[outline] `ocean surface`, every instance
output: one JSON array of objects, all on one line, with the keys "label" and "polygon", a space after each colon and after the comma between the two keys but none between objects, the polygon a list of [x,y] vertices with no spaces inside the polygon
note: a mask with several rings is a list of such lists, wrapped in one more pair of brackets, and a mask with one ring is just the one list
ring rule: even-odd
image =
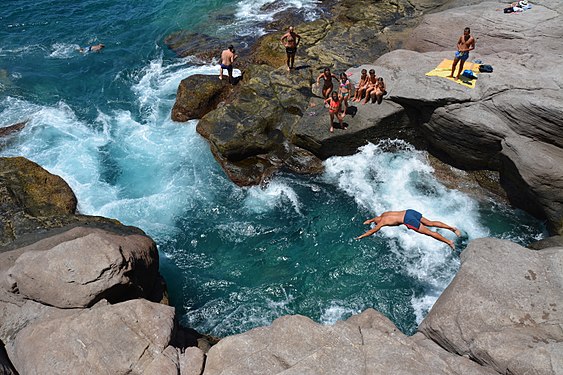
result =
[{"label": "ocean surface", "polygon": [[[266,187],[239,188],[230,182],[212,157],[207,144],[195,131],[196,121],[178,124],[169,119],[179,81],[192,74],[218,74],[216,64],[198,65],[190,58],[177,58],[162,42],[172,31],[193,30],[222,38],[227,43],[242,43],[264,33],[263,26],[277,12],[293,9],[311,20],[322,15],[314,0],[197,0],[139,0],[132,2],[109,0],[4,0],[0,9],[0,127],[27,120],[26,129],[11,138],[0,140],[0,156],[25,156],[65,179],[78,197],[80,213],[107,216],[144,229],[158,243],[162,271],[183,324],[205,333],[224,336],[264,325],[285,314],[302,314],[327,325],[373,306],[410,335],[459,268],[459,251],[472,239],[491,236],[526,244],[545,235],[544,225],[523,212],[488,199],[477,199],[445,187],[435,178],[426,154],[401,141],[389,141],[363,146],[354,156],[327,159],[324,176],[277,175]],[[377,235],[360,241],[352,239],[369,228],[362,221],[386,210],[399,210],[407,208],[419,209],[425,216],[459,227],[465,235],[456,240],[457,251],[453,253],[443,244],[402,227],[386,228]],[[77,48],[99,43],[107,45],[101,53],[78,53]]]}]

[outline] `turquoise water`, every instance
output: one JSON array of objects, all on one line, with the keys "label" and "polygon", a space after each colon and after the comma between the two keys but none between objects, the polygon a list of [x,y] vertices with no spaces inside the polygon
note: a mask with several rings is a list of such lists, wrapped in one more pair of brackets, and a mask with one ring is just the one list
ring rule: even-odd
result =
[{"label": "turquoise water", "polygon": [[[302,314],[328,324],[372,306],[392,319],[404,332],[411,333],[459,268],[459,252],[451,253],[445,245],[401,227],[384,229],[376,236],[356,242],[353,238],[368,229],[361,222],[379,211],[412,208],[462,229],[465,235],[455,243],[461,250],[470,239],[489,236],[511,239],[524,244],[545,234],[542,224],[520,211],[489,201],[478,201],[458,191],[445,189],[434,177],[426,155],[399,141],[364,146],[354,156],[333,158],[326,161],[327,173],[314,177],[277,175],[267,187],[239,188],[232,184],[215,162],[205,141],[195,131],[195,121],[177,125],[169,119],[179,81],[192,73],[217,74],[215,64],[197,65],[190,58],[178,59],[162,43],[166,35],[183,28],[244,41],[263,32],[259,23],[272,17],[272,11],[261,8],[268,1],[138,1],[131,3],[114,1],[55,1],[7,0],[0,9],[0,127],[29,119],[24,131],[0,143],[1,156],[23,155],[66,179],[76,193],[81,213],[117,218],[124,223],[140,227],[156,240],[161,254],[161,270],[169,285],[171,298],[185,324],[206,333],[222,336],[265,324],[284,314]],[[280,11],[291,5],[312,19],[319,16],[313,0],[277,2]],[[79,54],[76,48],[99,42],[108,46],[102,53]]]}]

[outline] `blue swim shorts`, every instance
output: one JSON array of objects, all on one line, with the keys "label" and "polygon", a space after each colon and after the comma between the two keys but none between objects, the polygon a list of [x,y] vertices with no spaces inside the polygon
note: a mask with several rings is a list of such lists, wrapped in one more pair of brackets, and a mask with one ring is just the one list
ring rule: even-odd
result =
[{"label": "blue swim shorts", "polygon": [[407,209],[405,213],[403,221],[406,226],[410,229],[418,231],[420,227],[421,223],[420,221],[422,217],[422,214],[414,210],[410,209]]},{"label": "blue swim shorts", "polygon": [[467,60],[469,56],[469,52],[467,51],[463,52],[459,52],[459,51],[455,53],[455,58],[460,60],[465,61]]}]

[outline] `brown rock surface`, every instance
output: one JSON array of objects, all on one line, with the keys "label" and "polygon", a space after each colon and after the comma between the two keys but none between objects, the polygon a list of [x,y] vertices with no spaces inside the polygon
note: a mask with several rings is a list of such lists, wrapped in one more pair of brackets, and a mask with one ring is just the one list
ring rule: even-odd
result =
[{"label": "brown rock surface", "polygon": [[232,90],[232,86],[228,82],[228,80],[219,80],[218,76],[200,75],[193,75],[182,80],[178,88],[175,103],[172,109],[172,120],[176,121],[183,122],[193,119],[200,119],[206,114],[215,109],[220,102],[226,99]]}]

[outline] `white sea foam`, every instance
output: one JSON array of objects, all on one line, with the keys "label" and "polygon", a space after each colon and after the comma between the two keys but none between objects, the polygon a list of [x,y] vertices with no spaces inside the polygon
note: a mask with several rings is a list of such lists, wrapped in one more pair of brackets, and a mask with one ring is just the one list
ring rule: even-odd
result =
[{"label": "white sea foam", "polygon": [[320,318],[320,322],[323,324],[332,325],[336,323],[337,321],[346,319],[351,315],[359,313],[361,311],[350,308],[340,303],[332,302],[330,306],[323,311]]},{"label": "white sea foam", "polygon": [[79,119],[73,109],[63,102],[53,106],[42,106],[14,98],[7,98],[0,105],[0,116],[9,123],[30,119],[29,123],[17,137],[17,141],[8,149],[2,151],[2,155],[22,155],[37,162],[51,172],[61,176],[70,184],[78,199],[80,212],[117,218],[124,223],[141,227],[150,234],[156,236],[177,231],[175,220],[186,211],[195,208],[204,195],[213,195],[213,190],[206,187],[214,185],[208,180],[216,177],[207,171],[212,159],[207,144],[195,133],[195,121],[182,124],[173,123],[168,117],[179,81],[192,73],[213,73],[213,66],[189,67],[181,62],[165,66],[160,59],[152,62],[133,78],[132,90],[137,94],[142,120],[138,122],[129,110],[99,110],[97,118],[91,124]]},{"label": "white sea foam", "polygon": [[321,2],[317,0],[284,0],[280,1],[262,0],[241,0],[236,5],[235,16],[236,20],[234,24],[227,24],[220,27],[221,32],[229,32],[241,36],[259,36],[266,33],[261,26],[256,25],[261,23],[272,21],[277,13],[283,12],[292,9],[303,13],[306,20],[311,21],[317,19],[319,16],[318,4]]},{"label": "white sea foam", "polygon": [[260,213],[269,211],[276,207],[283,205],[287,205],[289,203],[296,213],[301,214],[300,210],[301,204],[298,196],[294,190],[288,184],[275,180],[268,184],[265,188],[256,186],[248,189],[248,193],[245,199],[245,208],[252,212]]},{"label": "white sea foam", "polygon": [[80,48],[80,46],[76,44],[56,43],[51,46],[52,51],[49,55],[50,58],[59,59],[66,59],[71,58],[78,55],[76,54]]},{"label": "white sea foam", "polygon": [[[423,213],[426,218],[443,221],[462,230],[469,239],[486,236],[489,231],[480,225],[477,203],[458,191],[445,189],[432,175],[433,170],[427,161],[425,153],[417,151],[402,141],[385,141],[376,145],[369,144],[359,149],[358,153],[351,156],[330,158],[325,163],[326,169],[325,178],[355,199],[358,205],[366,209],[366,218],[387,211],[397,211],[411,208]],[[440,293],[450,282],[459,265],[458,257],[453,257],[447,245],[428,237],[400,226],[385,228],[377,234],[387,239],[391,250],[406,265],[405,272],[427,286],[427,294],[432,295]],[[434,300],[430,298],[417,300],[419,311],[424,311],[430,307]],[[455,239],[455,235],[449,231],[442,229],[438,231],[447,238]],[[393,149],[393,153],[384,150]]]}]

